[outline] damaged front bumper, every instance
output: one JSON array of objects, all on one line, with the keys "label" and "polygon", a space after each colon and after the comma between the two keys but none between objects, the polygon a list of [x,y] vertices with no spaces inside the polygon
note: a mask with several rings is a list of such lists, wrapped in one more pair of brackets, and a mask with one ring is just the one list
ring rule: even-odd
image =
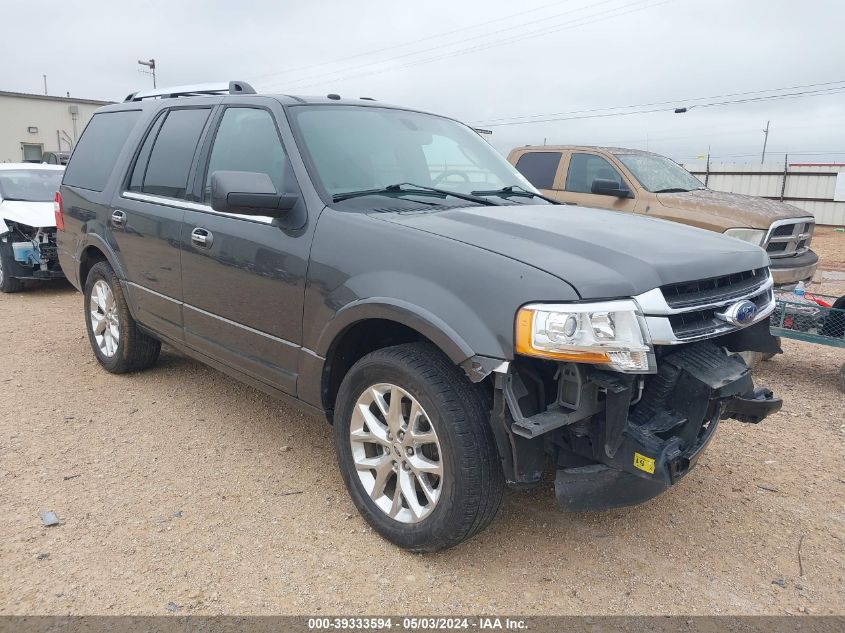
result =
[{"label": "damaged front bumper", "polygon": [[660,494],[690,471],[713,436],[720,420],[729,417],[754,424],[780,409],[782,404],[769,390],[754,387],[750,371],[740,357],[711,342],[699,342],[661,355],[657,374],[648,377],[617,374],[582,365],[562,364],[555,378],[558,393],[553,404],[532,415],[523,415],[536,389],[536,373],[527,368],[498,375],[493,426],[501,425],[498,440],[509,439],[510,452],[502,461],[511,483],[526,485],[539,482],[545,463],[536,455],[539,448],[556,460],[555,492],[559,504],[564,511],[592,511],[636,504]]},{"label": "damaged front bumper", "polygon": [[10,277],[20,279],[31,279],[44,280],[64,278],[58,259],[55,227],[32,227],[15,223],[9,223],[7,232],[0,236],[0,248],[7,249],[6,272]]}]

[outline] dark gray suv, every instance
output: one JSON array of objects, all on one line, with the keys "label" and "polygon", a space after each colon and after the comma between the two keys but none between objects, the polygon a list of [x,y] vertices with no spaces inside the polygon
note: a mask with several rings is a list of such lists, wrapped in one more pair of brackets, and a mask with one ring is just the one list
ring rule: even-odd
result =
[{"label": "dark gray suv", "polygon": [[339,466],[354,503],[373,528],[395,544],[421,552],[452,546],[482,530],[496,515],[505,486],[534,487],[554,470],[556,499],[565,511],[604,509],[641,502],[664,490],[687,474],[725,416],[757,423],[782,404],[769,391],[755,387],[738,351],[778,352],[766,321],[774,307],[767,255],[757,246],[678,224],[556,203],[543,197],[472,129],[449,118],[357,99],[257,95],[248,84],[233,82],[134,94],[95,113],[70,159],[57,203],[58,247],[62,268],[84,297],[84,317],[94,354],[104,369],[117,373],[143,370],[156,362],[162,342],[273,395],[326,415],[333,425]]}]

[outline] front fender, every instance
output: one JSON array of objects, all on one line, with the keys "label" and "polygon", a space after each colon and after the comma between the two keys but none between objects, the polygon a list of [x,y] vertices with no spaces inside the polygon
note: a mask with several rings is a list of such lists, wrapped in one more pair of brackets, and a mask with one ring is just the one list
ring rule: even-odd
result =
[{"label": "front fender", "polygon": [[513,358],[514,319],[519,307],[529,302],[577,300],[578,294],[567,283],[549,273],[499,254],[448,238],[372,218],[364,214],[338,212],[328,207],[321,215],[312,247],[303,318],[303,347],[324,358],[336,337],[352,324],[363,319],[380,318],[398,322],[417,331],[435,344],[457,364],[477,355],[505,361]]}]

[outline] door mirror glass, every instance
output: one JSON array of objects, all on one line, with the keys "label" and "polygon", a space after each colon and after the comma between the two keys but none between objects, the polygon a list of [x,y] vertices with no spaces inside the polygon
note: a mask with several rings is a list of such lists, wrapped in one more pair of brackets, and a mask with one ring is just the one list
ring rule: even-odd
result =
[{"label": "door mirror glass", "polygon": [[299,195],[279,193],[267,173],[236,171],[216,171],[211,174],[211,205],[214,210],[227,213],[272,217],[283,217],[298,201]]},{"label": "door mirror glass", "polygon": [[629,198],[633,197],[632,193],[629,189],[619,182],[607,179],[593,179],[590,192],[593,194],[611,196],[622,198]]}]

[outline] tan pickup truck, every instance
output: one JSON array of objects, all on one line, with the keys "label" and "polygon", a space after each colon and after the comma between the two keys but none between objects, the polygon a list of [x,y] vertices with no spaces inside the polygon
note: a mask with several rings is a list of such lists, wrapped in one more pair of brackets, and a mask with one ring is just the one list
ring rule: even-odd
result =
[{"label": "tan pickup truck", "polygon": [[507,159],[541,192],[550,197],[582,206],[602,208],[657,217],[722,233],[760,246],[766,250],[771,260],[771,270],[776,286],[789,287],[812,278],[819,259],[810,247],[814,224],[813,216],[798,208],[775,200],[710,190],[691,174],[670,159],[650,152],[617,148],[582,146],[526,146],[511,151]]}]

